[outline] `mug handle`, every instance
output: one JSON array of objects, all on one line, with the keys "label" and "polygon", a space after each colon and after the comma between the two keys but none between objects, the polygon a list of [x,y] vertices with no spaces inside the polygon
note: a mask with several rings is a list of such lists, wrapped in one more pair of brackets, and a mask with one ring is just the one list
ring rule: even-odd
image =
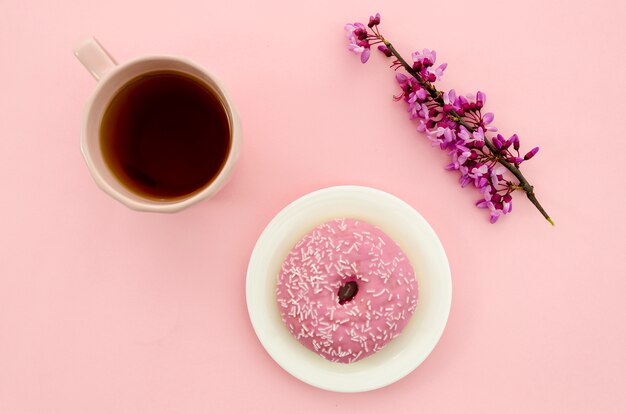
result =
[{"label": "mug handle", "polygon": [[78,60],[83,64],[96,80],[100,80],[104,75],[117,65],[114,59],[110,55],[94,37],[91,37],[86,39],[75,47],[73,51]]}]

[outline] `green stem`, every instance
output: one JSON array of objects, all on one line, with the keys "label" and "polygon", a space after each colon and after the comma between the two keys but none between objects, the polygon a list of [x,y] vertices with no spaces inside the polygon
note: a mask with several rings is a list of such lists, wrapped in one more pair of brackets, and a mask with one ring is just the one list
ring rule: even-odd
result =
[{"label": "green stem", "polygon": [[[550,224],[554,225],[553,221],[537,199],[534,193],[534,189],[523,175],[519,168],[505,159],[494,145],[488,139],[484,139],[485,144],[492,154],[496,157],[498,162],[513,174],[519,180],[519,185],[525,192],[528,198]],[[413,76],[418,82],[429,94],[433,101],[442,107],[444,106],[443,96],[441,92],[437,90],[433,84],[427,81],[406,62],[392,44],[381,36],[380,38],[390,51],[409,74]],[[448,117],[462,125],[471,133],[476,129],[462,119],[462,117],[455,111],[453,110],[448,113]]]}]

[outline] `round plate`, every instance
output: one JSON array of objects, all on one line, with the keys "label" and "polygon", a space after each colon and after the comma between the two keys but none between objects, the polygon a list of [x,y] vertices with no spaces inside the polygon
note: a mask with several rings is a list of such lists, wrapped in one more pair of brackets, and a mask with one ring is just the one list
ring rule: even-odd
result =
[{"label": "round plate", "polygon": [[[360,392],[380,388],[401,379],[415,369],[430,353],[438,342],[447,321],[451,302],[451,279],[449,265],[441,243],[433,230],[423,217],[409,205],[396,197],[382,191],[366,187],[352,186],[340,186],[323,189],[306,195],[291,203],[276,215],[259,237],[251,256],[247,273],[246,294],[249,315],[256,334],[270,356],[285,370],[302,381],[325,390],[344,392]],[[399,244],[413,265],[418,283],[419,295],[416,311],[401,334],[380,351],[353,364],[343,364],[330,362],[301,345],[290,333],[281,319],[275,295],[277,277],[282,263],[297,241],[316,226],[336,218],[352,218],[366,221],[380,228]]]}]

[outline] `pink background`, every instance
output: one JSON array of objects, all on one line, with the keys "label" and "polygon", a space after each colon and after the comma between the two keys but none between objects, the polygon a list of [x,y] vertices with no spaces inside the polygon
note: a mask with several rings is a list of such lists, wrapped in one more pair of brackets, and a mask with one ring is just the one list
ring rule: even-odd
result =
[{"label": "pink background", "polygon": [[[4,0],[0,9],[0,176],[2,180],[0,251],[0,414],[26,413],[375,412],[516,412],[623,413],[626,409],[626,286],[624,196],[626,61],[624,57],[626,6],[622,0],[389,2],[339,1],[265,3],[249,1],[67,1],[61,2]],[[421,212],[440,236],[451,262],[454,292],[449,323],[437,348],[416,371],[392,386],[365,394],[347,395],[318,390],[293,378],[270,359],[256,338],[246,313],[244,285],[248,258],[262,229],[283,206],[307,192],[337,184],[368,185],[396,194]],[[244,125],[244,146],[233,179],[215,198],[173,216],[132,212],[100,191],[90,177],[78,150],[81,112],[96,83],[71,54],[71,47],[93,33],[119,62],[150,52],[188,56],[223,78],[238,105]],[[484,211],[473,208],[476,190],[457,188],[456,175],[445,172],[446,154],[432,148],[390,96],[398,91],[386,61],[376,54],[366,66],[345,50],[343,23],[366,18],[378,9],[383,15],[382,31],[406,55],[416,48],[433,47],[450,66],[441,86],[464,91],[484,90],[501,131],[520,134],[524,148],[542,146],[538,157],[523,168],[557,225],[551,228],[519,193],[512,214],[491,226]]]}]

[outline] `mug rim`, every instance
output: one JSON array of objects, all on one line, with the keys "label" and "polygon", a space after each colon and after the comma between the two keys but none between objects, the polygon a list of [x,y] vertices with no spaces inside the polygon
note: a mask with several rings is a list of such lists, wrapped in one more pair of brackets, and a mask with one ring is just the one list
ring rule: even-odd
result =
[{"label": "mug rim", "polygon": [[[173,213],[186,208],[215,194],[225,183],[231,174],[239,153],[241,128],[239,117],[229,94],[224,86],[218,78],[202,66],[187,58],[173,55],[156,55],[144,55],[127,61],[117,65],[109,71],[100,79],[86,104],[82,114],[80,144],[81,152],[89,170],[90,174],[100,189],[118,201],[130,208],[137,211]],[[124,194],[112,185],[103,175],[99,168],[95,166],[92,154],[88,147],[88,143],[94,138],[90,136],[89,131],[90,116],[93,109],[104,89],[113,77],[135,65],[147,62],[155,62],[158,61],[178,62],[201,73],[215,85],[208,84],[206,79],[198,78],[218,94],[230,123],[230,147],[225,161],[220,170],[211,181],[198,191],[177,199],[160,201],[144,197],[131,191],[138,198],[134,199]],[[106,107],[119,90],[131,80],[142,75],[134,75],[123,79],[121,85],[112,92],[105,105]],[[198,77],[182,69],[181,72]],[[97,121],[101,122],[101,115]],[[164,70],[177,70],[167,68]]]}]

